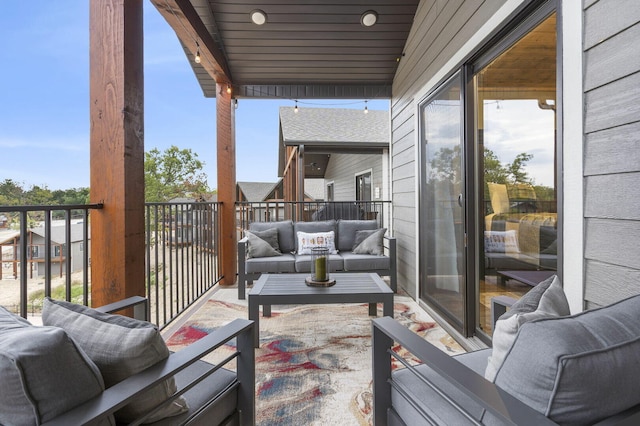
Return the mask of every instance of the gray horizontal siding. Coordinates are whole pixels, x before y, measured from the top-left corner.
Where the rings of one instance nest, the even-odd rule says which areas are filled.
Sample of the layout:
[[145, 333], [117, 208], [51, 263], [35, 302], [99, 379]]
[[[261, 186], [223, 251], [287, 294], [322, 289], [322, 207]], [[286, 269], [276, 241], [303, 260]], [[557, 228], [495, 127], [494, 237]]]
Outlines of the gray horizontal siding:
[[[585, 179], [585, 217], [592, 218], [606, 218], [628, 220], [640, 220], [640, 197], [629, 197], [629, 194], [638, 194], [638, 188], [640, 188], [640, 172], [631, 173], [613, 174], [592, 176]], [[640, 247], [640, 242], [636, 242], [638, 246]]]
[[[355, 174], [371, 169], [372, 175], [372, 199], [376, 200], [373, 193], [373, 188], [379, 187], [381, 198], [383, 192], [382, 155], [378, 154], [333, 154], [330, 159], [326, 169], [325, 180], [334, 182], [334, 201], [350, 201], [355, 200], [356, 193], [355, 188]], [[381, 200], [382, 198], [376, 199]]]
[[[640, 87], [640, 71], [620, 80], [612, 81], [605, 85], [590, 91], [586, 92], [585, 99], [586, 103], [585, 124], [585, 130], [587, 133], [631, 123], [639, 121], [640, 115], [640, 102], [638, 102], [638, 87]], [[589, 64], [587, 63], [585, 68], [589, 69]]]
[[458, 51], [503, 4], [504, 0], [479, 1], [475, 0], [423, 0], [418, 7], [413, 26], [405, 46], [405, 56], [401, 59], [394, 81], [392, 103], [392, 155], [391, 159], [392, 181], [392, 196], [394, 203], [394, 230], [398, 243], [398, 269], [399, 285], [415, 297], [416, 257], [417, 238], [416, 233], [416, 210], [415, 201], [418, 188], [416, 175], [416, 108], [415, 97], [424, 87]]
[[586, 90], [590, 90], [612, 81], [626, 77], [636, 72], [640, 69], [640, 56], [637, 49], [637, 44], [640, 39], [640, 24], [638, 24], [608, 39], [588, 50], [585, 55], [586, 68], [584, 85]]
[[640, 94], [640, 51], [637, 41], [640, 36], [640, 3], [636, 0], [590, 0], [584, 2], [584, 33], [585, 143], [584, 150], [585, 282], [585, 307], [590, 308], [605, 305], [640, 292], [640, 151], [640, 104], [637, 100]]
[[640, 22], [640, 2], [637, 0], [600, 0], [598, 1], [585, 1], [585, 6], [584, 25], [585, 29], [584, 36], [584, 44], [586, 50], [629, 28]]
[[619, 173], [637, 171], [640, 163], [640, 141], [636, 135], [640, 135], [640, 120], [638, 122], [600, 131], [593, 132], [586, 135], [584, 173], [588, 176], [593, 175]]
[[597, 261], [592, 261], [587, 264], [586, 271], [586, 288], [585, 299], [589, 301], [597, 301], [600, 303], [590, 302], [589, 306], [605, 306], [623, 298], [629, 297], [638, 293], [638, 282], [640, 282], [640, 270], [607, 264]]
[[[585, 250], [585, 258], [588, 260], [594, 260], [612, 265], [635, 269], [640, 269], [640, 235], [640, 222], [631, 220], [597, 219], [593, 218], [586, 221], [586, 232], [588, 237], [586, 241]], [[636, 293], [640, 292], [640, 282], [635, 282]]]

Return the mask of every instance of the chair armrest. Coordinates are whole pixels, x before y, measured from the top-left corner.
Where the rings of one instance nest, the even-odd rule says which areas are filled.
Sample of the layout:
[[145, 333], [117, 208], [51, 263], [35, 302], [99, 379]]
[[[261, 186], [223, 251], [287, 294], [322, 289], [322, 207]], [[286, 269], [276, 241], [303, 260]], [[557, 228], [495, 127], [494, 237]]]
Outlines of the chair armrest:
[[[232, 322], [216, 330], [185, 348], [177, 352], [171, 353], [168, 358], [106, 389], [102, 394], [43, 424], [43, 426], [53, 426], [82, 425], [99, 419], [113, 413], [128, 403], [134, 398], [155, 385], [173, 376], [232, 339], [237, 337], [237, 380], [241, 386], [241, 399], [250, 398], [242, 406], [242, 423], [248, 425], [255, 424], [254, 402], [255, 386], [255, 363], [253, 343], [253, 321], [237, 319]], [[211, 372], [215, 371], [225, 363], [221, 363], [212, 368]], [[189, 390], [187, 386], [183, 391]]]
[[[387, 412], [391, 405], [391, 383], [390, 351], [394, 341], [399, 344], [447, 381], [474, 400], [481, 406], [490, 411], [499, 419], [509, 424], [524, 425], [556, 425], [553, 421], [523, 403], [480, 375], [443, 352], [391, 318], [384, 317], [372, 320], [373, 334], [373, 361], [374, 417], [376, 426], [386, 424]], [[463, 412], [462, 408], [456, 404], [455, 409]]]
[[385, 235], [383, 240], [386, 240], [390, 261], [390, 273], [391, 281], [390, 285], [395, 294], [397, 291], [397, 242], [395, 237]]
[[244, 263], [244, 262], [246, 258], [248, 242], [248, 237], [245, 237], [237, 241], [238, 255], [238, 261]]
[[149, 313], [148, 305], [148, 301], [146, 298], [139, 296], [133, 296], [122, 300], [96, 308], [94, 310], [105, 313], [114, 313], [129, 308], [134, 308], [134, 318], [145, 321], [149, 321], [148, 311]]

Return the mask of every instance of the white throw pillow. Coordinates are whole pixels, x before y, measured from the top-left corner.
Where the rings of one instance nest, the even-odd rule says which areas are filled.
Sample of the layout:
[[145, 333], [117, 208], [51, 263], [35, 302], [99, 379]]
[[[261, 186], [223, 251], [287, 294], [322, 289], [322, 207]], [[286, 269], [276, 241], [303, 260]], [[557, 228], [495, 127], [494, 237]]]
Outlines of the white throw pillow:
[[328, 248], [330, 254], [336, 254], [337, 252], [335, 245], [335, 235], [334, 231], [313, 233], [307, 233], [298, 231], [297, 234], [298, 245], [297, 243], [298, 250], [297, 255], [311, 255], [311, 248], [324, 247]]

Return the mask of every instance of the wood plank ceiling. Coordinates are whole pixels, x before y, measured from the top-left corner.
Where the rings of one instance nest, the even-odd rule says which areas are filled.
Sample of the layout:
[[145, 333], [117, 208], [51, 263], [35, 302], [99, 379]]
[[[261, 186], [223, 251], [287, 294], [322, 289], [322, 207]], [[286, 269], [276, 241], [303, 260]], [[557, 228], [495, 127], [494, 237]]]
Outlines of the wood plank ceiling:
[[[191, 34], [192, 41], [164, 13], [171, 3], [176, 4], [184, 10], [184, 3], [189, 2], [226, 63], [235, 97], [340, 98], [389, 98], [394, 75], [413, 21], [419, 0], [152, 0], [177, 33], [205, 95], [215, 97], [215, 79], [204, 65], [195, 63], [195, 40], [201, 48], [207, 42]], [[377, 12], [377, 23], [369, 27], [361, 25], [361, 15], [370, 10]], [[266, 23], [257, 26], [251, 20], [251, 12], [258, 9], [266, 13]], [[191, 18], [189, 25], [197, 27]]]

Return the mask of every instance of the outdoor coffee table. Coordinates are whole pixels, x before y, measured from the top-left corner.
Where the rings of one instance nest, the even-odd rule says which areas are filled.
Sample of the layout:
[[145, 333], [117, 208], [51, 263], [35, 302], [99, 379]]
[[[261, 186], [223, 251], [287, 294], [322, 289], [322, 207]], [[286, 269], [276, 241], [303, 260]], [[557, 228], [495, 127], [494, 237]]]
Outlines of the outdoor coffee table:
[[336, 284], [330, 287], [313, 287], [305, 284], [305, 279], [309, 274], [262, 274], [248, 295], [248, 317], [255, 322], [254, 333], [255, 347], [259, 347], [259, 306], [263, 304], [263, 316], [271, 316], [271, 305], [278, 304], [320, 304], [353, 303], [369, 303], [369, 315], [373, 316], [377, 315], [377, 303], [383, 303], [383, 315], [393, 317], [393, 292], [377, 273], [332, 273], [331, 278], [336, 280]]

